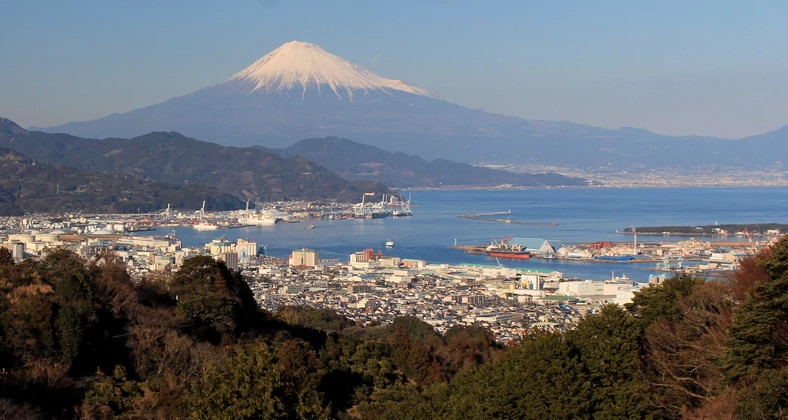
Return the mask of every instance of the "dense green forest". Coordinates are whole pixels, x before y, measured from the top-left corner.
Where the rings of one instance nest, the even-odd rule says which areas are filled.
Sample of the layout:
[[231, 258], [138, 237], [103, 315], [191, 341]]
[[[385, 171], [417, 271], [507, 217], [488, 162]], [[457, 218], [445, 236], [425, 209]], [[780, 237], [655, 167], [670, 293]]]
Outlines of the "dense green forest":
[[25, 130], [9, 120], [0, 117], [0, 146], [14, 150], [40, 163], [69, 167], [89, 173], [111, 174], [118, 177], [157, 182], [161, 185], [199, 187], [234, 196], [238, 200], [267, 201], [292, 200], [358, 202], [366, 191], [375, 193], [377, 199], [394, 192], [378, 182], [370, 181], [349, 182], [337, 174], [302, 157], [294, 156], [286, 158], [270, 152], [253, 148], [227, 147], [186, 137], [174, 132], [155, 132], [129, 139], [86, 139], [68, 135]]
[[129, 213], [158, 211], [170, 205], [177, 209], [199, 209], [204, 199], [209, 210], [233, 210], [243, 207], [243, 202], [232, 195], [222, 192], [217, 188], [199, 185], [177, 185], [141, 180], [133, 177], [82, 171], [69, 167], [43, 164], [11, 150], [0, 147], [0, 216], [15, 216], [30, 213], [80, 212], [101, 213]]
[[504, 348], [484, 328], [453, 328], [442, 336], [420, 320], [403, 316], [390, 325], [363, 327], [330, 311], [288, 307], [273, 315], [258, 309], [246, 281], [219, 261], [206, 257], [189, 258], [178, 272], [133, 283], [122, 266], [110, 253], [86, 262], [68, 251], [54, 250], [41, 260], [15, 264], [5, 250], [0, 256], [0, 418], [53, 418], [328, 419], [453, 419], [730, 418], [763, 419], [787, 417], [783, 410], [788, 400], [788, 238], [743, 263], [740, 271], [724, 284], [680, 275], [641, 293], [625, 308], [609, 305], [565, 333], [535, 331]]

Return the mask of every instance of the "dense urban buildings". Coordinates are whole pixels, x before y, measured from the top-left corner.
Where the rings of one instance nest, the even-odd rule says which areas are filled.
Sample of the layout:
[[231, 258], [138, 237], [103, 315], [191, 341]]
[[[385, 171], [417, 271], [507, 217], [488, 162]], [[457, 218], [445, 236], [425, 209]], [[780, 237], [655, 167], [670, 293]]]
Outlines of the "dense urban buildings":
[[[132, 232], [150, 224], [173, 225], [174, 218], [150, 222], [133, 214], [113, 219], [97, 216], [50, 219], [46, 217], [3, 218], [5, 235], [0, 236], [0, 246], [8, 248], [16, 261], [44, 258], [52, 248], [66, 248], [88, 258], [110, 250], [121, 259], [132, 278], [139, 280], [159, 272], [177, 272], [186, 259], [205, 254], [223, 262], [231, 271], [241, 273], [250, 285], [259, 306], [273, 312], [289, 306], [306, 306], [319, 309], [329, 309], [360, 324], [386, 324], [400, 316], [416, 316], [442, 333], [455, 326], [482, 326], [489, 329], [501, 343], [513, 340], [534, 328], [565, 330], [606, 303], [627, 304], [637, 292], [662, 281], [676, 271], [734, 269], [751, 244], [742, 242], [742, 250], [719, 251], [710, 243], [691, 238], [673, 243], [650, 244], [638, 243], [600, 243], [568, 245], [540, 238], [507, 238], [486, 247], [500, 253], [503, 247], [514, 247], [533, 258], [558, 258], [605, 262], [653, 261], [655, 269], [649, 282], [643, 284], [621, 275], [602, 282], [567, 277], [557, 271], [506, 267], [502, 265], [457, 264], [437, 264], [424, 260], [398, 258], [394, 249], [385, 252], [368, 249], [350, 254], [344, 259], [321, 259], [319, 251], [306, 248], [294, 249], [287, 259], [267, 257], [259, 243], [243, 239], [232, 241], [219, 237], [199, 247], [184, 247], [176, 235], [136, 236]], [[279, 218], [310, 217], [310, 213], [280, 212]], [[236, 223], [230, 214], [212, 216], [219, 223]], [[188, 219], [176, 222], [188, 225]]]

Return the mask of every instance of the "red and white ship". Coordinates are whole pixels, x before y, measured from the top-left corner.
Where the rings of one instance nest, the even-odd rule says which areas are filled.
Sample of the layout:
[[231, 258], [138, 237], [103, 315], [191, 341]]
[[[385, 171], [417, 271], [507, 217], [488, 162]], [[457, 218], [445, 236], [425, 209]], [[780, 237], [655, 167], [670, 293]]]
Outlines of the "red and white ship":
[[506, 238], [499, 241], [501, 242], [492, 241], [490, 245], [486, 247], [486, 252], [487, 256], [491, 257], [515, 259], [530, 259], [530, 252], [526, 251], [523, 246], [510, 244]]

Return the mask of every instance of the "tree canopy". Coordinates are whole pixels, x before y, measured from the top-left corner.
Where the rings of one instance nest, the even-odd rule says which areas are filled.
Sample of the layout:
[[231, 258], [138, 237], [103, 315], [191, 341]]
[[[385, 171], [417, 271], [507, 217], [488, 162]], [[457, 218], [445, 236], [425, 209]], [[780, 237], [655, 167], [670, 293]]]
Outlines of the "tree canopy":
[[259, 309], [244, 278], [208, 256], [191, 258], [176, 273], [133, 282], [118, 259], [108, 253], [87, 261], [64, 250], [52, 250], [42, 260], [17, 263], [0, 251], [0, 413], [10, 418], [251, 418], [466, 419], [511, 418], [536, 419], [657, 418], [782, 418], [788, 395], [788, 239], [781, 240], [757, 256], [743, 261], [741, 270], [727, 282], [713, 282], [681, 275], [644, 289], [625, 307], [607, 304], [566, 332], [530, 331], [517, 342], [502, 346], [484, 327], [453, 327], [442, 335], [417, 318], [403, 317], [388, 325], [363, 327], [328, 310], [286, 307], [274, 315]]

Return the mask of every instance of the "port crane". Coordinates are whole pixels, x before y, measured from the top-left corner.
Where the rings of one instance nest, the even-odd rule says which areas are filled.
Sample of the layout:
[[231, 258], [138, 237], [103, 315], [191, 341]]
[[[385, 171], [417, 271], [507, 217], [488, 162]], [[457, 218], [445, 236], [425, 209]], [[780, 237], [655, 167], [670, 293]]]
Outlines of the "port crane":
[[513, 238], [513, 236], [508, 236], [503, 238], [499, 241], [492, 240], [490, 245], [485, 249], [488, 251], [507, 250], [507, 249], [515, 251], [522, 251], [524, 247], [517, 245], [517, 246], [509, 244], [509, 240]]
[[362, 203], [355, 205], [355, 216], [363, 218], [372, 213], [373, 209], [373, 205], [366, 202], [366, 197], [376, 195], [372, 192], [365, 192], [362, 197]]

